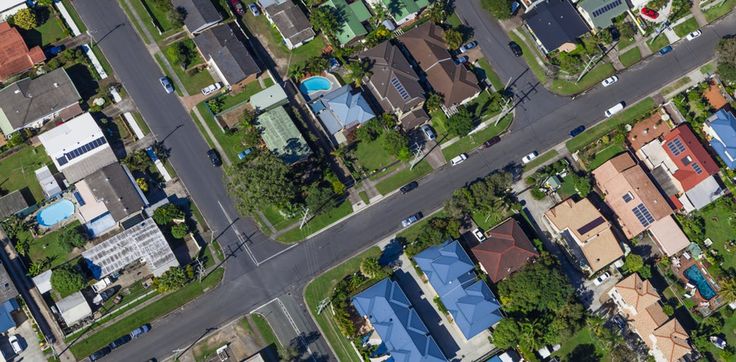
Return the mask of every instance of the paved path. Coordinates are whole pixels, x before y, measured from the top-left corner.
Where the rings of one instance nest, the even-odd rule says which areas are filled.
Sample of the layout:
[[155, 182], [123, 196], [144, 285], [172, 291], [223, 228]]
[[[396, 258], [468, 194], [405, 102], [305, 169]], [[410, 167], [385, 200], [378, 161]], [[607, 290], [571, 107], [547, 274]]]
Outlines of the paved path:
[[700, 6], [700, 2], [698, 1], [693, 1], [692, 4], [691, 9], [691, 13], [696, 20], [699, 26], [701, 27], [705, 26], [709, 23], [708, 22]]

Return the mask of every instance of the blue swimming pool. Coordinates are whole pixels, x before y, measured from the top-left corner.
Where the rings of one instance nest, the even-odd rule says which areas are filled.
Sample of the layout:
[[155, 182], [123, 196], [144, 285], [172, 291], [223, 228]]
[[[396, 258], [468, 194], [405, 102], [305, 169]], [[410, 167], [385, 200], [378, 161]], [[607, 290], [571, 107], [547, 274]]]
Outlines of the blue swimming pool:
[[72, 202], [66, 199], [61, 200], [41, 209], [36, 216], [36, 219], [39, 225], [46, 227], [51, 227], [65, 220], [74, 215], [75, 207]]
[[306, 95], [308, 95], [320, 91], [325, 91], [330, 90], [332, 86], [330, 80], [324, 77], [320, 76], [315, 76], [306, 79], [302, 81], [299, 87], [301, 92]]
[[697, 266], [698, 265], [694, 265], [685, 270], [684, 274], [690, 282], [694, 284], [700, 293], [702, 297], [708, 300], [712, 299], [716, 294], [716, 293], [706, 279], [701, 271]]

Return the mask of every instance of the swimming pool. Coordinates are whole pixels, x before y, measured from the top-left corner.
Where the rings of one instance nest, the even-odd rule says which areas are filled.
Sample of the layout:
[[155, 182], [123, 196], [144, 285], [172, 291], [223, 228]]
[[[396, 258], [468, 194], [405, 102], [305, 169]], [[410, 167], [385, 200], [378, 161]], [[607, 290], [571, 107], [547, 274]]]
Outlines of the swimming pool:
[[332, 85], [329, 79], [321, 76], [313, 76], [302, 81], [299, 87], [301, 92], [306, 95], [308, 95], [320, 91], [327, 91], [331, 89]]
[[36, 219], [39, 225], [46, 227], [51, 227], [65, 220], [74, 215], [75, 207], [72, 202], [66, 199], [61, 200], [41, 209], [36, 216]]
[[708, 300], [712, 299], [716, 294], [716, 293], [706, 279], [697, 265], [694, 265], [685, 270], [684, 274], [688, 280], [695, 284], [702, 297]]

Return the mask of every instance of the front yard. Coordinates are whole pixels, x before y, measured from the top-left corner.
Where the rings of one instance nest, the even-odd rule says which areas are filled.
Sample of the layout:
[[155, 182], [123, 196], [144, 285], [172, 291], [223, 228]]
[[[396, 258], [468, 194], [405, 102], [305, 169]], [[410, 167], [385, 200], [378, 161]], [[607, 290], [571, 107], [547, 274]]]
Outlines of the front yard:
[[35, 200], [35, 202], [40, 202], [44, 197], [41, 187], [36, 178], [35, 174], [35, 170], [46, 165], [53, 165], [42, 146], [34, 147], [23, 145], [17, 151], [11, 154], [6, 153], [0, 161], [0, 184], [3, 189], [10, 191], [18, 190], [27, 187]]
[[386, 195], [391, 192], [410, 182], [418, 179], [429, 174], [433, 169], [425, 159], [415, 165], [413, 169], [409, 169], [408, 164], [405, 169], [401, 170], [379, 182], [375, 185], [377, 190], [383, 195]]
[[609, 118], [568, 141], [567, 140], [566, 146], [570, 152], [575, 152], [581, 149], [587, 145], [599, 139], [621, 125], [636, 121], [649, 113], [655, 106], [653, 98], [647, 98], [633, 105], [629, 106], [623, 111], [613, 117]]
[[480, 131], [461, 138], [456, 142], [442, 150], [443, 153], [446, 159], [450, 159], [461, 153], [467, 153], [480, 146], [486, 141], [506, 131], [513, 121], [513, 116], [509, 114], [499, 121], [497, 125], [491, 125]]
[[594, 86], [603, 80], [614, 74], [615, 70], [612, 64], [608, 63], [601, 63], [594, 67], [578, 82], [555, 79], [552, 83], [552, 90], [561, 95], [571, 95], [579, 93], [588, 89]]
[[639, 62], [642, 58], [641, 52], [638, 47], [634, 47], [619, 56], [619, 59], [625, 67], [629, 67]]
[[298, 242], [305, 239], [310, 235], [326, 227], [342, 218], [351, 214], [353, 210], [350, 201], [346, 199], [340, 203], [337, 207], [327, 210], [320, 214], [312, 218], [306, 223], [302, 229], [299, 229], [298, 225], [277, 237], [277, 240], [288, 243]]
[[[189, 94], [195, 94], [199, 93], [201, 89], [215, 82], [207, 70], [204, 61], [198, 52], [192, 39], [186, 39], [172, 43], [162, 50], [171, 66]], [[187, 54], [192, 59], [180, 59], [184, 57], [178, 55], [177, 49], [180, 47], [187, 49]], [[187, 69], [183, 68], [186, 63]]]

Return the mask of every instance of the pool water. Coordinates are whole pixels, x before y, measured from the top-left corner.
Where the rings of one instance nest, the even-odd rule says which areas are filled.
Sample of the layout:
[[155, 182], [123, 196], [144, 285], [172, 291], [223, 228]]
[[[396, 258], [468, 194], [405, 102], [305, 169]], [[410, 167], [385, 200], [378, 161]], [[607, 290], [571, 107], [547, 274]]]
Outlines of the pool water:
[[702, 297], [708, 300], [712, 299], [716, 294], [716, 293], [706, 279], [697, 265], [694, 265], [685, 270], [684, 274], [690, 282], [694, 284], [700, 293]]
[[66, 199], [61, 200], [41, 209], [36, 216], [36, 219], [39, 225], [46, 227], [51, 227], [65, 220], [74, 215], [75, 207], [72, 202]]
[[320, 91], [325, 91], [330, 90], [332, 86], [330, 80], [324, 77], [320, 76], [314, 76], [302, 81], [299, 87], [301, 92], [306, 95], [314, 93]]

